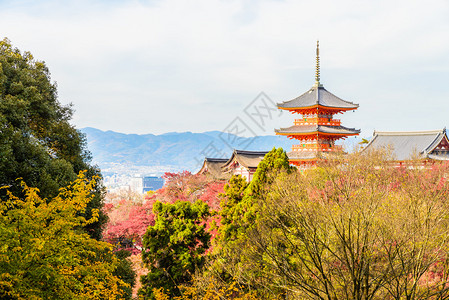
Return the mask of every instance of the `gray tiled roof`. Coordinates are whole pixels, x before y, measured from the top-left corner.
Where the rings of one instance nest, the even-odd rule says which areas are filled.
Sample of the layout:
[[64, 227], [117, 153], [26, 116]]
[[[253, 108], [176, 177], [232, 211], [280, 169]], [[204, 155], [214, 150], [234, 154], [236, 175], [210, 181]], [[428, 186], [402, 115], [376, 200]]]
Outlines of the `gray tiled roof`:
[[378, 132], [374, 131], [373, 138], [363, 151], [366, 151], [370, 149], [383, 148], [391, 149], [393, 158], [400, 161], [404, 160], [408, 160], [414, 157], [422, 158], [443, 159], [448, 159], [449, 157], [432, 154], [432, 150], [438, 145], [443, 138], [447, 138], [445, 129], [441, 130], [429, 131], [401, 132]]
[[275, 132], [281, 134], [307, 133], [319, 132], [323, 133], [336, 134], [346, 134], [348, 135], [361, 133], [359, 132], [361, 131], [353, 128], [349, 128], [342, 126], [335, 126], [315, 125], [295, 125], [287, 128], [275, 129]]
[[310, 90], [298, 97], [294, 99], [289, 101], [285, 101], [277, 104], [278, 108], [295, 108], [308, 107], [313, 106], [318, 104], [325, 107], [338, 108], [353, 109], [357, 109], [360, 105], [347, 101], [343, 100], [331, 93], [321, 86], [313, 86]]
[[210, 158], [206, 157], [205, 160], [205, 161], [213, 163], [224, 163], [228, 161], [228, 158]]
[[229, 175], [223, 173], [221, 168], [228, 160], [229, 159], [219, 158], [208, 158], [206, 157], [204, 161], [203, 165], [197, 174], [209, 173], [210, 174], [214, 177], [218, 179], [228, 179]]
[[238, 163], [246, 168], [257, 168], [257, 167], [260, 162], [268, 152], [269, 151], [254, 151], [238, 150], [234, 150], [232, 155], [230, 159], [222, 166], [222, 170], [225, 170], [234, 160], [238, 162]]

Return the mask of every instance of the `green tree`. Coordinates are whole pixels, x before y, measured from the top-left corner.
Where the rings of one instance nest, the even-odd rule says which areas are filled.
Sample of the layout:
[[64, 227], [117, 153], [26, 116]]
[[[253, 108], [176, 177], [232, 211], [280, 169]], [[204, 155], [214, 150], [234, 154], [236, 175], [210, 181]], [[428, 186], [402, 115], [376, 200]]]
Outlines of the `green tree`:
[[260, 198], [266, 195], [269, 190], [269, 185], [276, 179], [279, 174], [284, 173], [291, 173], [296, 167], [290, 166], [288, 157], [285, 151], [281, 148], [274, 148], [266, 154], [264, 158], [259, 164], [252, 180], [246, 192], [247, 199], [253, 196], [256, 198]]
[[[100, 175], [100, 171], [89, 164], [91, 157], [87, 150], [85, 137], [69, 123], [72, 116], [72, 107], [59, 104], [56, 83], [51, 82], [50, 73], [44, 62], [36, 60], [29, 52], [23, 52], [13, 47], [8, 40], [4, 39], [0, 43], [0, 185], [7, 186], [14, 194], [19, 195], [22, 191], [17, 178], [22, 178], [28, 185], [39, 189], [41, 197], [49, 199], [58, 195], [60, 188], [66, 186], [77, 177], [78, 172], [87, 170], [86, 177], [91, 178]], [[103, 201], [103, 188], [99, 180], [93, 188], [94, 197], [83, 214], [87, 218], [92, 217], [92, 210], [101, 208]], [[86, 225], [87, 232], [93, 237], [99, 239], [101, 235], [101, 230], [106, 221], [106, 216], [100, 211], [97, 221]], [[1, 193], [0, 198], [4, 201], [8, 198], [6, 193]]]
[[223, 242], [227, 242], [238, 239], [239, 225], [242, 216], [239, 208], [239, 204], [243, 201], [244, 193], [248, 185], [246, 179], [240, 175], [233, 175], [230, 179], [228, 183], [224, 187], [224, 193], [219, 196], [222, 198], [220, 205], [221, 207], [219, 214], [220, 216], [219, 237]]
[[116, 257], [112, 254], [112, 245], [90, 238], [88, 234], [79, 228], [95, 221], [99, 214], [98, 210], [92, 210], [92, 218], [88, 219], [82, 216], [93, 196], [90, 191], [96, 183], [85, 178], [83, 171], [74, 182], [66, 188], [62, 188], [57, 196], [51, 199], [44, 199], [38, 195], [39, 189], [28, 187], [22, 183], [22, 191], [23, 197], [17, 197], [4, 186], [9, 198], [0, 202], [0, 298], [5, 299], [115, 299], [122, 296], [121, 290], [126, 284], [113, 274], [118, 264]]
[[208, 275], [217, 279], [216, 281], [230, 284], [236, 279], [245, 292], [254, 289], [262, 288], [260, 273], [263, 261], [248, 260], [246, 254], [246, 249], [253, 247], [247, 237], [257, 223], [259, 217], [266, 204], [266, 199], [270, 192], [270, 185], [279, 177], [284, 177], [295, 169], [289, 165], [288, 157], [282, 148], [274, 148], [268, 152], [260, 163], [251, 182], [247, 184], [244, 178], [240, 176], [233, 176], [225, 187], [225, 192], [222, 196], [222, 210], [218, 213], [221, 218], [220, 225], [218, 229], [218, 236], [215, 240], [213, 256], [211, 258], [211, 266], [208, 270]]
[[269, 189], [270, 184], [280, 175], [286, 173], [290, 173], [294, 168], [289, 165], [288, 157], [282, 148], [274, 148], [268, 152], [259, 164], [251, 182], [247, 184], [242, 176], [232, 176], [228, 184], [224, 187], [225, 193], [221, 195], [222, 199], [221, 204], [222, 209], [219, 213], [221, 217], [221, 226], [219, 230], [221, 242], [225, 245], [232, 241], [245, 236], [245, 231], [253, 225]]
[[181, 295], [182, 290], [181, 286], [190, 283], [196, 271], [201, 268], [205, 260], [204, 256], [205, 252], [209, 247], [210, 239], [210, 235], [205, 229], [205, 221], [210, 215], [209, 209], [208, 205], [201, 201], [191, 202], [176, 201], [175, 204], [156, 202], [153, 207], [153, 211], [156, 217], [156, 221], [154, 226], [149, 226], [143, 238], [142, 260], [145, 266], [149, 269], [149, 273], [141, 277], [142, 287], [138, 293], [145, 299], [154, 299], [153, 289], [162, 288], [171, 297]]

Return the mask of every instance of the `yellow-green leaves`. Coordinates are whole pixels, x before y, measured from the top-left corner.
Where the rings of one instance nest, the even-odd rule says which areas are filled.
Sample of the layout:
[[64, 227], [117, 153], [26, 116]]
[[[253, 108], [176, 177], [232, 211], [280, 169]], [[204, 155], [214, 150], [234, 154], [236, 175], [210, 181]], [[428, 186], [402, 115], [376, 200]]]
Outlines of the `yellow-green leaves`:
[[84, 217], [83, 213], [93, 196], [92, 192], [95, 182], [86, 179], [84, 172], [81, 172], [75, 181], [67, 187], [61, 189], [59, 194], [51, 199], [41, 199], [38, 189], [29, 187], [22, 183], [24, 197], [18, 197], [8, 192], [9, 199], [0, 203], [0, 274], [0, 298], [7, 297], [26, 299], [115, 299], [120, 293], [119, 287], [125, 284], [112, 274], [117, 264], [117, 259], [113, 256], [111, 245], [91, 238], [80, 228], [97, 220], [99, 212], [94, 210], [91, 218]]

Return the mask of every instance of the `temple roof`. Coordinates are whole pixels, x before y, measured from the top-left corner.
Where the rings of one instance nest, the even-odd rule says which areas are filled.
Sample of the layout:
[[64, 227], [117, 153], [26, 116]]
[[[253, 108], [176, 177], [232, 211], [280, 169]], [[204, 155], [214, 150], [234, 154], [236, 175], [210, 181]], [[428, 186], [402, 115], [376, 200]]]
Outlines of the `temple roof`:
[[295, 125], [287, 128], [275, 129], [276, 134], [283, 135], [293, 135], [297, 134], [301, 135], [306, 134], [320, 133], [332, 135], [355, 135], [360, 133], [360, 130], [353, 128], [349, 128], [342, 126], [336, 126], [314, 125]]
[[277, 104], [278, 108], [283, 109], [295, 109], [308, 108], [313, 107], [318, 105], [323, 107], [330, 108], [339, 108], [345, 110], [352, 110], [357, 109], [360, 105], [347, 101], [343, 100], [326, 90], [323, 86], [319, 85], [315, 85], [309, 90], [300, 96], [294, 99], [289, 101], [285, 101]]
[[230, 167], [233, 162], [237, 162], [242, 166], [246, 168], [257, 168], [257, 167], [260, 162], [268, 152], [269, 151], [254, 151], [238, 150], [234, 150], [232, 155], [230, 159], [222, 166], [222, 170], [225, 171]]
[[228, 174], [224, 174], [222, 171], [221, 167], [229, 160], [225, 158], [208, 158], [206, 157], [201, 168], [198, 172], [197, 174], [200, 174], [209, 173], [214, 177], [220, 179], [226, 179], [230, 176]]
[[427, 131], [392, 132], [384, 132], [374, 131], [373, 138], [365, 148], [364, 151], [377, 148], [384, 148], [391, 149], [394, 160], [402, 161], [412, 159], [413, 157], [420, 158], [426, 158], [442, 160], [449, 160], [449, 155], [441, 155], [437, 153], [433, 153], [434, 149], [441, 143], [443, 139], [448, 140], [446, 129], [441, 130]]

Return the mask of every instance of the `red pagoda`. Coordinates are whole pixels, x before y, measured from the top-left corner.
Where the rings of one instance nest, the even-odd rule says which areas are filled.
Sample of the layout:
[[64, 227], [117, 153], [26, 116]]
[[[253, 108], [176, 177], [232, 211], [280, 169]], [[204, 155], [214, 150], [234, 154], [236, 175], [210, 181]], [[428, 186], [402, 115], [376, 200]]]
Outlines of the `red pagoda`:
[[326, 90], [320, 82], [320, 73], [319, 42], [317, 42], [316, 57], [316, 70], [315, 85], [309, 90], [295, 99], [276, 104], [278, 108], [303, 115], [301, 119], [295, 119], [293, 126], [287, 128], [275, 129], [276, 135], [284, 135], [291, 139], [297, 139], [300, 144], [292, 146], [292, 151], [288, 153], [290, 163], [301, 168], [307, 168], [313, 166], [320, 159], [327, 158], [329, 154], [344, 150], [339, 146], [335, 145], [335, 141], [360, 134], [360, 130], [341, 126], [341, 120], [332, 118], [334, 115], [340, 113], [357, 109], [359, 105], [343, 100]]

